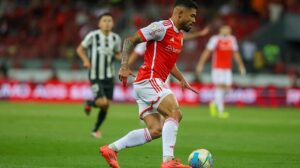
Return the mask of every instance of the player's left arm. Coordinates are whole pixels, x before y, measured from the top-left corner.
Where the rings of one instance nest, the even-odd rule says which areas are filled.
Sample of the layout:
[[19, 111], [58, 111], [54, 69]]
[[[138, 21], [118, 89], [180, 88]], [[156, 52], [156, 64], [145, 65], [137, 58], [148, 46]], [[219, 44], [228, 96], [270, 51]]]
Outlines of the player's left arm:
[[175, 64], [171, 71], [171, 74], [179, 81], [185, 81], [184, 77], [180, 71], [177, 67], [177, 65]]
[[122, 52], [119, 52], [115, 54], [115, 59], [119, 61], [121, 61], [122, 58], [121, 53]]
[[197, 31], [189, 33], [185, 33], [183, 37], [184, 40], [189, 40], [199, 37], [204, 36], [208, 34], [210, 30], [209, 27], [205, 27], [204, 29]]
[[245, 75], [246, 74], [246, 70], [244, 64], [242, 60], [239, 52], [237, 51], [235, 51], [233, 57], [236, 63], [238, 64], [239, 68], [240, 74]]
[[183, 90], [185, 88], [190, 90], [194, 92], [195, 93], [199, 93], [196, 89], [190, 86], [190, 85], [185, 79], [183, 75], [177, 67], [177, 65], [175, 64], [171, 71], [171, 73], [179, 82], [180, 80], [180, 83]]

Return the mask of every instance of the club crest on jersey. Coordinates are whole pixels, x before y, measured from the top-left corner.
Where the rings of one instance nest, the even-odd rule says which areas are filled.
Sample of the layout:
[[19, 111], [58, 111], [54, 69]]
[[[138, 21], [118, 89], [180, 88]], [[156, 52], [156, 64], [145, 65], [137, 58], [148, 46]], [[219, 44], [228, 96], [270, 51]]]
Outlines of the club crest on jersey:
[[224, 50], [231, 50], [232, 49], [232, 45], [231, 41], [219, 41], [218, 46], [219, 49]]

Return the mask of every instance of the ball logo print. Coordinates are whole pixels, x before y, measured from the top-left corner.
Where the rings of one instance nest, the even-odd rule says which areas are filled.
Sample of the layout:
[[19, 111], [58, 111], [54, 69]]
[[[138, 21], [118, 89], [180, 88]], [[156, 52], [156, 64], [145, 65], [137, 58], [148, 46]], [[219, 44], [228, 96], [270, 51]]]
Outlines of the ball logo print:
[[213, 166], [213, 159], [211, 154], [208, 150], [204, 149], [198, 149], [194, 151], [189, 155], [189, 156], [188, 160], [189, 164], [192, 168], [212, 168]]

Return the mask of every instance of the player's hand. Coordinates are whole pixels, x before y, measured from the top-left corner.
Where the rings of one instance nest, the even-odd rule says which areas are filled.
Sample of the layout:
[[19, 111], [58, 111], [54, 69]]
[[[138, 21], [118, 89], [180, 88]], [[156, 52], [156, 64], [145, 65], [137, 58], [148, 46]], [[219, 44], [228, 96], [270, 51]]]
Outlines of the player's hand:
[[89, 61], [84, 61], [83, 64], [84, 68], [89, 69], [91, 68], [91, 65]]
[[198, 65], [196, 68], [196, 73], [197, 75], [201, 74], [203, 70], [203, 66], [202, 65]]
[[185, 89], [188, 89], [197, 94], [199, 94], [199, 91], [191, 86], [190, 85], [187, 81], [183, 80], [179, 83], [181, 83], [182, 91]]
[[207, 26], [205, 28], [201, 30], [199, 34], [200, 36], [204, 36], [208, 34], [210, 32], [210, 28], [211, 27]]
[[119, 71], [119, 79], [123, 84], [123, 86], [127, 86], [127, 80], [130, 75], [133, 76], [135, 76], [131, 71], [128, 66], [124, 66], [122, 65]]
[[239, 68], [241, 76], [242, 75], [246, 75], [246, 71], [245, 66], [244, 68], [243, 66]]

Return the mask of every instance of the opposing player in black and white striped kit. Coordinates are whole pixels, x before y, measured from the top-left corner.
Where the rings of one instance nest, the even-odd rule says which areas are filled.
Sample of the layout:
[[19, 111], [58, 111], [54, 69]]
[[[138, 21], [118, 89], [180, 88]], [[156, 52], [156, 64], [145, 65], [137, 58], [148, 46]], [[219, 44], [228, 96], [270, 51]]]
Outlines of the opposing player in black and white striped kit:
[[113, 26], [114, 24], [112, 15], [109, 13], [104, 13], [99, 17], [99, 21], [98, 23], [99, 29], [92, 31], [86, 35], [84, 39], [78, 47], [77, 52], [79, 56], [83, 62], [84, 67], [89, 70], [89, 74], [88, 74], [94, 96], [94, 100], [90, 100], [86, 102], [85, 110], [86, 114], [90, 114], [91, 107], [99, 107], [100, 109], [97, 120], [94, 127], [91, 135], [99, 139], [102, 135], [99, 129], [106, 117], [109, 105], [113, 97], [114, 80], [115, 72], [113, 61], [121, 59], [120, 50], [121, 52], [121, 41], [120, 36], [112, 31]]

